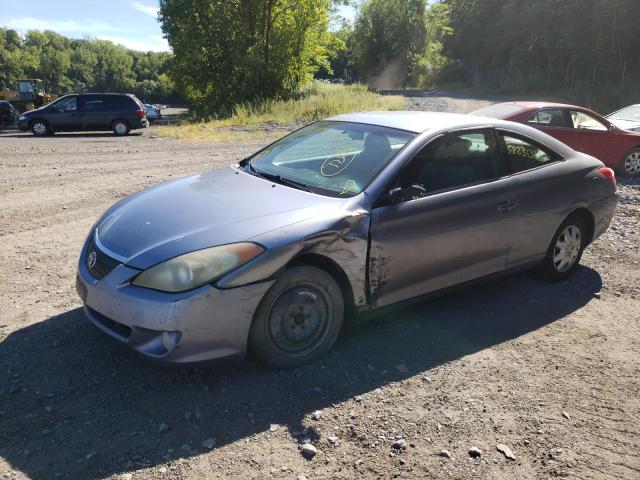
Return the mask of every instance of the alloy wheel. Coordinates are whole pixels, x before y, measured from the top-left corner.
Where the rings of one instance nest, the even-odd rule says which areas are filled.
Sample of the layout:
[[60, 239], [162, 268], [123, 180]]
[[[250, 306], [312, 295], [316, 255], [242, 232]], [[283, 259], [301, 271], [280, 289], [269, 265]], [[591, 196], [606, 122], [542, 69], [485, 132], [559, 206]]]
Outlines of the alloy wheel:
[[37, 135], [45, 135], [47, 132], [47, 125], [42, 122], [37, 122], [33, 124], [32, 128], [33, 132]]
[[579, 256], [582, 246], [582, 238], [580, 229], [574, 225], [568, 225], [558, 237], [554, 250], [553, 257], [553, 264], [558, 272], [565, 272], [572, 268]]
[[634, 151], [628, 155], [625, 159], [624, 164], [624, 169], [626, 174], [631, 176], [635, 176], [640, 174], [640, 151]]
[[127, 125], [122, 122], [118, 122], [114, 124], [114, 130], [117, 135], [125, 135], [127, 132]]

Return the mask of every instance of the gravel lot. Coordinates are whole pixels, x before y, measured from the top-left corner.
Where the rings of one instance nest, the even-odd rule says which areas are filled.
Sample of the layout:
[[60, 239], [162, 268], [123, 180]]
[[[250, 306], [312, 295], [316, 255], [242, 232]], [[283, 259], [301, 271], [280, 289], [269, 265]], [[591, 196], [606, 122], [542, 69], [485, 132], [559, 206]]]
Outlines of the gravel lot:
[[[44, 139], [16, 133], [0, 134], [0, 470], [0, 478], [65, 479], [181, 479], [194, 478], [227, 479], [468, 478], [533, 479], [554, 477], [640, 479], [640, 230], [640, 180], [621, 181], [621, 203], [610, 231], [587, 250], [581, 267], [570, 281], [550, 286], [527, 273], [386, 315], [345, 335], [325, 360], [295, 371], [266, 371], [249, 362], [192, 369], [153, 365], [106, 338], [84, 318], [74, 290], [75, 266], [83, 239], [97, 216], [116, 200], [149, 185], [231, 163], [257, 148], [258, 144], [195, 144], [157, 138], [153, 130], [119, 139], [107, 134], [60, 134]], [[438, 95], [409, 100], [412, 108], [466, 112], [489, 102]]]

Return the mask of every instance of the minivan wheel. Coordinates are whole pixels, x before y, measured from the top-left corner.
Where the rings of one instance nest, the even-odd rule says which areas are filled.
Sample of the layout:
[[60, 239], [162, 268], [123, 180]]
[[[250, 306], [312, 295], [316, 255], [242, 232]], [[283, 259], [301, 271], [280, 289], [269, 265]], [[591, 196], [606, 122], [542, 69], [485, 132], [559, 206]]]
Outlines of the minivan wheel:
[[48, 123], [44, 121], [38, 120], [36, 120], [31, 126], [32, 133], [37, 136], [45, 136], [49, 134], [50, 134], [50, 129]]
[[115, 120], [112, 124], [112, 129], [115, 135], [119, 136], [123, 136], [128, 134], [130, 130], [129, 126], [125, 121], [121, 120]]
[[578, 216], [573, 216], [566, 219], [559, 228], [554, 236], [546, 256], [541, 267], [541, 271], [544, 277], [550, 281], [560, 281], [565, 279], [571, 275], [578, 266], [586, 244], [585, 228], [584, 223]]
[[249, 336], [249, 344], [250, 350], [260, 363], [273, 368], [293, 368], [314, 361], [326, 353], [332, 346], [336, 340], [342, 327], [344, 315], [344, 300], [340, 287], [330, 274], [319, 268], [308, 266], [298, 266], [285, 271], [266, 294], [255, 313]]

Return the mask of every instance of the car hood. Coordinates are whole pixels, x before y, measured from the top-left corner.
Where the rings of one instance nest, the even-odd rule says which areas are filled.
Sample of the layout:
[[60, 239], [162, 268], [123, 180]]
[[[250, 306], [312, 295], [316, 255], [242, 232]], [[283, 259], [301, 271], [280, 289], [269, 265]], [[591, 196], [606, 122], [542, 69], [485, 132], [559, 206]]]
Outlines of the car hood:
[[636, 129], [640, 129], [640, 122], [627, 120], [614, 119], [608, 118], [609, 121], [617, 127], [624, 130], [630, 130], [634, 131]]
[[98, 222], [97, 228], [99, 243], [116, 256], [124, 257], [127, 265], [142, 269], [178, 255], [204, 248], [248, 240], [260, 234], [327, 213], [327, 209], [339, 208], [345, 199], [326, 197], [280, 185], [238, 170], [232, 166], [159, 185], [125, 198], [109, 209]]

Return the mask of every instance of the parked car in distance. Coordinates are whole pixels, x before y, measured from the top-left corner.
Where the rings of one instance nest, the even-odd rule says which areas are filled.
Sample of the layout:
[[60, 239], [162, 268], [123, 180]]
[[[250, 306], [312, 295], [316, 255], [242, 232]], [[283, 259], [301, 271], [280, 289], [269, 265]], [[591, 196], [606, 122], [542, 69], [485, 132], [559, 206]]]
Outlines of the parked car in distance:
[[584, 249], [607, 229], [617, 203], [614, 172], [595, 158], [578, 152], [536, 129], [516, 123], [457, 114], [414, 112], [380, 112], [342, 115], [305, 126], [235, 165], [155, 186], [117, 202], [98, 219], [81, 249], [76, 286], [88, 318], [102, 331], [148, 357], [166, 362], [188, 363], [244, 354], [248, 349], [265, 365], [281, 368], [295, 367], [318, 358], [331, 348], [347, 316], [363, 314], [412, 301], [466, 283], [519, 270], [537, 268], [551, 281], [566, 279], [577, 267]]
[[502, 119], [526, 124], [536, 128], [554, 137], [578, 151], [594, 156], [616, 171], [621, 176], [633, 176], [640, 175], [640, 133], [621, 129], [608, 120], [593, 111], [572, 105], [542, 102], [507, 102], [493, 105], [474, 111], [471, 115]]
[[18, 118], [18, 128], [23, 131], [31, 130], [37, 136], [47, 135], [60, 131], [99, 131], [112, 130], [114, 134], [119, 136], [128, 134], [130, 130], [145, 128], [149, 125], [143, 105], [134, 95], [128, 94], [107, 93], [103, 94], [87, 93], [89, 94], [78, 94], [66, 95], [47, 105], [24, 113]]
[[619, 128], [636, 132], [640, 132], [640, 103], [635, 105], [631, 105], [610, 114], [604, 117]]
[[147, 119], [151, 122], [158, 119], [162, 117], [161, 112], [161, 108], [160, 110], [159, 106], [148, 104], [144, 104], [145, 112]]
[[0, 101], [0, 128], [11, 128], [16, 126], [18, 115], [16, 110], [10, 102], [6, 101]]

